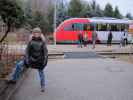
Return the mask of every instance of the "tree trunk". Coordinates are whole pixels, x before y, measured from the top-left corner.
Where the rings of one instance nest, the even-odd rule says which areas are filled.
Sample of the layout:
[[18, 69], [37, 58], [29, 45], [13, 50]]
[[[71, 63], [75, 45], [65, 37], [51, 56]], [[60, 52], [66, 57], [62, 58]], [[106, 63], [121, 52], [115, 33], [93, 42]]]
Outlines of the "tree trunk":
[[0, 43], [2, 43], [5, 39], [10, 31], [10, 26], [8, 26], [6, 31], [2, 38], [1, 37]]
[[[10, 31], [10, 24], [7, 28], [6, 32], [5, 33], [2, 37], [0, 41], [0, 47], [1, 45], [2, 47], [2, 43], [5, 39]], [[0, 61], [2, 56], [3, 50], [3, 48], [1, 47], [0, 50], [1, 48], [0, 53]]]

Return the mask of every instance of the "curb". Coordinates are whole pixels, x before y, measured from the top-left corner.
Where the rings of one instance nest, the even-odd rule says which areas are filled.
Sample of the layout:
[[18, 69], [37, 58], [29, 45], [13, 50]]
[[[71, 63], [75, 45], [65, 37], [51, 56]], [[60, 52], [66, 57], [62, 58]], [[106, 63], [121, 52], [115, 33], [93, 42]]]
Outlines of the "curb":
[[48, 56], [63, 56], [65, 54], [63, 53], [49, 53]]
[[123, 52], [124, 53], [120, 52], [96, 52], [97, 54], [104, 55], [126, 55], [133, 54], [133, 53]]
[[2, 80], [0, 83], [0, 97], [1, 95], [5, 89], [7, 89], [8, 86], [7, 86], [5, 81]]
[[[65, 54], [62, 52], [60, 53], [48, 53], [48, 56], [63, 56]], [[24, 54], [19, 54], [16, 56], [24, 56]]]
[[15, 92], [20, 86], [25, 78], [25, 77], [29, 71], [30, 70], [25, 70], [22, 74], [19, 80], [18, 80], [16, 84], [7, 84], [6, 81], [2, 81], [4, 82], [2, 86], [4, 87], [0, 90], [0, 100], [10, 100], [10, 99]]

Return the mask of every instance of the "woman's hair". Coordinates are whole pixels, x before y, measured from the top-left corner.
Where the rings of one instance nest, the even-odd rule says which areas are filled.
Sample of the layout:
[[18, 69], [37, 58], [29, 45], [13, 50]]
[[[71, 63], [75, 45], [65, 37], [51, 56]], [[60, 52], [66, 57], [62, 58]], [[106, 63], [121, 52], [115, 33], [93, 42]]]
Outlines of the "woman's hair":
[[[43, 41], [46, 42], [46, 41], [45, 37], [42, 33], [41, 36], [40, 36]], [[31, 34], [29, 37], [29, 41], [31, 41], [34, 36]]]
[[32, 32], [33, 33], [37, 32], [38, 33], [42, 33], [42, 30], [38, 27], [37, 27], [33, 29]]
[[[33, 33], [37, 32], [42, 34], [40, 35], [42, 36], [40, 36], [43, 41], [46, 42], [45, 36], [43, 35], [41, 30], [38, 26], [37, 28], [34, 28], [32, 32]], [[31, 41], [34, 36], [33, 35], [32, 33], [29, 37], [29, 41]]]

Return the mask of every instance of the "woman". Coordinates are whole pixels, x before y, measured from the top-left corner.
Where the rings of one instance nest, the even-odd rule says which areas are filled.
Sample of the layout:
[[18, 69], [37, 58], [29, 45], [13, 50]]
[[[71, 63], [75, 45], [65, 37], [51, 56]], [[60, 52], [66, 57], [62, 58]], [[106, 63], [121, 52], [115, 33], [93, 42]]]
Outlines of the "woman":
[[12, 76], [12, 79], [8, 82], [11, 83], [16, 83], [17, 79], [18, 81], [19, 76], [22, 71], [24, 67], [25, 64], [28, 67], [33, 68], [38, 70], [40, 78], [41, 90], [43, 93], [45, 89], [45, 78], [43, 70], [47, 64], [48, 55], [48, 51], [45, 43], [45, 39], [44, 36], [43, 36], [40, 28], [36, 28], [34, 29], [33, 30], [31, 37], [30, 35], [30, 40], [28, 44], [26, 49], [26, 53], [24, 59], [23, 59], [16, 64], [16, 69]]

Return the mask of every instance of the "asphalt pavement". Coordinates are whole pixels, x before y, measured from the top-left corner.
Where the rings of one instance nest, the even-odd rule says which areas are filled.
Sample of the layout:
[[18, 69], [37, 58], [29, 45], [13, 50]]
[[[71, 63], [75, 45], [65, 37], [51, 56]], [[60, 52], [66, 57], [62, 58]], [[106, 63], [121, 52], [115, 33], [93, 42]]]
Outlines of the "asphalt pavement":
[[90, 51], [89, 52], [85, 51], [87, 52], [64, 52], [64, 56], [65, 54], [64, 58], [67, 59], [90, 59], [101, 58], [103, 57], [94, 52]]
[[80, 51], [81, 52], [66, 52], [65, 55], [65, 59], [61, 59], [49, 61], [47, 68], [43, 71], [45, 71], [46, 79], [46, 91], [43, 93], [40, 92], [39, 76], [36, 70], [32, 69], [31, 70], [22, 84], [17, 90], [14, 94], [10, 100], [133, 100], [133, 64], [115, 60], [115, 59], [104, 58], [104, 59], [98, 55], [96, 55], [94, 51], [84, 53]]

